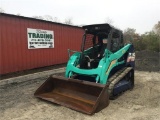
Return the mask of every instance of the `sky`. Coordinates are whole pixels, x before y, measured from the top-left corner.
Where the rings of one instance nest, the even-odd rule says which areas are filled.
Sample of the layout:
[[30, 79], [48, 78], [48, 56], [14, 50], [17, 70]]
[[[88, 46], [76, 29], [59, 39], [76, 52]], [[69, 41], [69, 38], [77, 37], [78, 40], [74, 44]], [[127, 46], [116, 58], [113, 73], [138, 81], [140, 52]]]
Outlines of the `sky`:
[[158, 23], [159, 20], [160, 22], [160, 0], [0, 0], [0, 8], [1, 8], [6, 12], [4, 13], [15, 14], [19, 14], [22, 16], [30, 17], [35, 16], [42, 16], [49, 15], [53, 17], [57, 17], [60, 21], [60, 22], [64, 22], [65, 19], [70, 18], [71, 18], [74, 25], [80, 25], [99, 24], [107, 22], [111, 23], [114, 26], [122, 30], [124, 30], [128, 28], [135, 28], [137, 33], [142, 34], [148, 31], [151, 31], [154, 25]]

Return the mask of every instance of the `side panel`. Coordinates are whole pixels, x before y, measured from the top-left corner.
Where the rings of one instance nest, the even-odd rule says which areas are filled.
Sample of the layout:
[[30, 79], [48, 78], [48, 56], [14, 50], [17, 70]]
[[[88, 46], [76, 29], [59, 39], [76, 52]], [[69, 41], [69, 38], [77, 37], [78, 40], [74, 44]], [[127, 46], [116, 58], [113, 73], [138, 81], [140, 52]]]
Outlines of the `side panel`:
[[[50, 22], [33, 19], [28, 19], [23, 17], [15, 16], [4, 14], [2, 14], [0, 18], [0, 74], [4, 74], [19, 71], [30, 69], [58, 64], [65, 63], [69, 60], [68, 59], [67, 49], [71, 49], [75, 50], [80, 51], [81, 43], [82, 36], [84, 32], [81, 28], [77, 27], [69, 26], [61, 24], [52, 23]], [[27, 30], [27, 28], [40, 29], [49, 30], [54, 31], [54, 48], [31, 49], [28, 49]]]

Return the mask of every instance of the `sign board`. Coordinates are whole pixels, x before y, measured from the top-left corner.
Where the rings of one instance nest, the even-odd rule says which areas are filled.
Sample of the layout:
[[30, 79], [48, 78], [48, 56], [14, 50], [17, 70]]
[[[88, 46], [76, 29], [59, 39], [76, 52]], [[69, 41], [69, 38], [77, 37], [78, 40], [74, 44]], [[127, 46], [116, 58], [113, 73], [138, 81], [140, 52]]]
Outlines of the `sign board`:
[[32, 49], [43, 48], [54, 48], [54, 33], [53, 31], [38, 29], [27, 28], [28, 44], [28, 49]]

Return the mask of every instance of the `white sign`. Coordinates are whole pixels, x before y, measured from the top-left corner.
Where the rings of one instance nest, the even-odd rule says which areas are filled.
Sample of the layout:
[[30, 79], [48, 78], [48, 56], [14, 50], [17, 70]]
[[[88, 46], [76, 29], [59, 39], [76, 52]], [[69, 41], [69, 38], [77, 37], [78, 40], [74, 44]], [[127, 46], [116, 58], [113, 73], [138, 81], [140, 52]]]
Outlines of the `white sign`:
[[52, 31], [39, 29], [35, 29], [27, 28], [28, 44], [28, 49], [44, 48], [54, 48], [54, 32]]

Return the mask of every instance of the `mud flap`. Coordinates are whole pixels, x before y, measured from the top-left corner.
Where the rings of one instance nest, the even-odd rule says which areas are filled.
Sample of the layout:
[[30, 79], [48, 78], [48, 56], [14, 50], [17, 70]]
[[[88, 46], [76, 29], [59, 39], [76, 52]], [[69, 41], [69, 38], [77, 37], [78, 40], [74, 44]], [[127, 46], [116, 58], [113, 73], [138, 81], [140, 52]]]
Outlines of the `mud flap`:
[[36, 91], [34, 95], [39, 98], [49, 101], [54, 103], [59, 104], [72, 109], [88, 114], [92, 114], [101, 110], [109, 105], [109, 104], [108, 85], [102, 85], [102, 84], [85, 81], [74, 79], [67, 79], [63, 77], [50, 76]]

